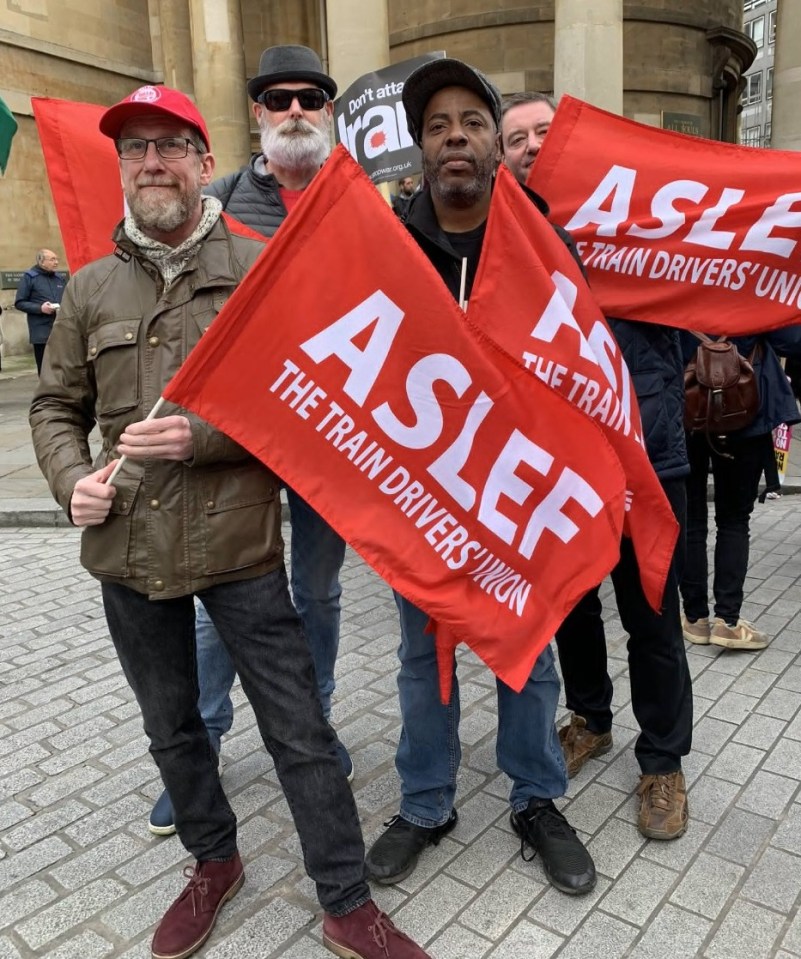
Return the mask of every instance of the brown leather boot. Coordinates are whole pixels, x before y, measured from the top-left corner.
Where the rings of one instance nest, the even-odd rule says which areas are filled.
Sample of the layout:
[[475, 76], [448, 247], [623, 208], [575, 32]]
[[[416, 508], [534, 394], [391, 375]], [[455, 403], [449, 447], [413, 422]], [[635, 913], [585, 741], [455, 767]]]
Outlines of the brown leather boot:
[[323, 943], [327, 949], [343, 959], [432, 959], [429, 955], [411, 939], [395, 927], [389, 918], [371, 900], [342, 917], [325, 914], [323, 922]]
[[183, 873], [190, 881], [180, 895], [168, 909], [157, 928], [151, 944], [152, 959], [185, 959], [200, 949], [212, 932], [221, 906], [238, 892], [244, 881], [244, 870], [238, 853], [228, 860], [198, 862], [195, 867], [187, 866]]
[[571, 714], [570, 722], [568, 726], [561, 727], [558, 732], [563, 751], [569, 778], [573, 778], [581, 769], [589, 759], [606, 753], [611, 750], [613, 743], [611, 732], [601, 733], [594, 733], [586, 728], [586, 720], [576, 714]]
[[685, 781], [682, 770], [671, 773], [658, 775], [649, 774], [641, 776], [637, 792], [641, 800], [638, 828], [642, 835], [648, 838], [660, 840], [669, 840], [678, 838], [686, 831], [688, 823], [688, 805]]

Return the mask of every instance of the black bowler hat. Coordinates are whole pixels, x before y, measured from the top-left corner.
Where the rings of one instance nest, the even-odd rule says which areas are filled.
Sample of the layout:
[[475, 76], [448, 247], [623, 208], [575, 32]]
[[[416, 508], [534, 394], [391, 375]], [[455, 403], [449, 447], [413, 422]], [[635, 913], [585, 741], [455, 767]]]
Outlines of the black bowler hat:
[[316, 52], [309, 48], [301, 45], [279, 45], [266, 49], [261, 55], [259, 65], [259, 75], [248, 82], [247, 87], [249, 95], [254, 102], [267, 86], [277, 83], [306, 81], [324, 90], [332, 100], [336, 97], [337, 86], [333, 79], [324, 73], [321, 61]]

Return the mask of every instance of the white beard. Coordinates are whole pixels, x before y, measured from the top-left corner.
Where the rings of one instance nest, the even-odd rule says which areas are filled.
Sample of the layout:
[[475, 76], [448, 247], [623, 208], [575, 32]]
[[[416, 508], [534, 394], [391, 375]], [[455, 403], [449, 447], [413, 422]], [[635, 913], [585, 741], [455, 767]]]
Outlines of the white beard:
[[301, 118], [295, 119], [287, 119], [275, 127], [266, 123], [261, 130], [261, 146], [264, 157], [279, 168], [315, 172], [322, 164], [330, 153], [329, 126], [326, 115], [321, 126], [316, 126]]

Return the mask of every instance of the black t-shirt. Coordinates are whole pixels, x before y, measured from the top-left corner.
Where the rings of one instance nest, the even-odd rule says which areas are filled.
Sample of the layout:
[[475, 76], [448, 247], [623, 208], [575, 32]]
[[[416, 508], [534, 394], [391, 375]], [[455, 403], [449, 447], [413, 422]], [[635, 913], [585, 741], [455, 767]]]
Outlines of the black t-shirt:
[[469, 299], [470, 294], [480, 258], [486, 226], [486, 221], [472, 230], [466, 232], [454, 233], [443, 231], [454, 251], [460, 259], [467, 258], [467, 272], [464, 299]]

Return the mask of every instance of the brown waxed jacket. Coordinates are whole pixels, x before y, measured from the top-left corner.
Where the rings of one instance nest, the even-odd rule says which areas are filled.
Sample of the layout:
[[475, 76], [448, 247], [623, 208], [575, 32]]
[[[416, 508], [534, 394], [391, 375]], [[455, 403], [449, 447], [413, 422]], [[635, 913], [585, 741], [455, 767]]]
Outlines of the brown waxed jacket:
[[[118, 439], [129, 424], [144, 419], [169, 381], [264, 247], [258, 241], [232, 236], [221, 218], [165, 295], [160, 274], [117, 227], [114, 237], [118, 250], [78, 271], [68, 284], [51, 337], [41, 378], [31, 406], [30, 419], [36, 456], [55, 498], [68, 514], [75, 482], [116, 458]], [[191, 462], [161, 460], [127, 461], [113, 483], [117, 492], [105, 523], [84, 529], [80, 562], [99, 580], [120, 583], [156, 599], [185, 595], [220, 582], [256, 577], [279, 567], [283, 560], [278, 479], [236, 442], [190, 413], [167, 402], [160, 415], [184, 414], [191, 424], [195, 450]], [[103, 446], [93, 466], [87, 438], [97, 421]]]

